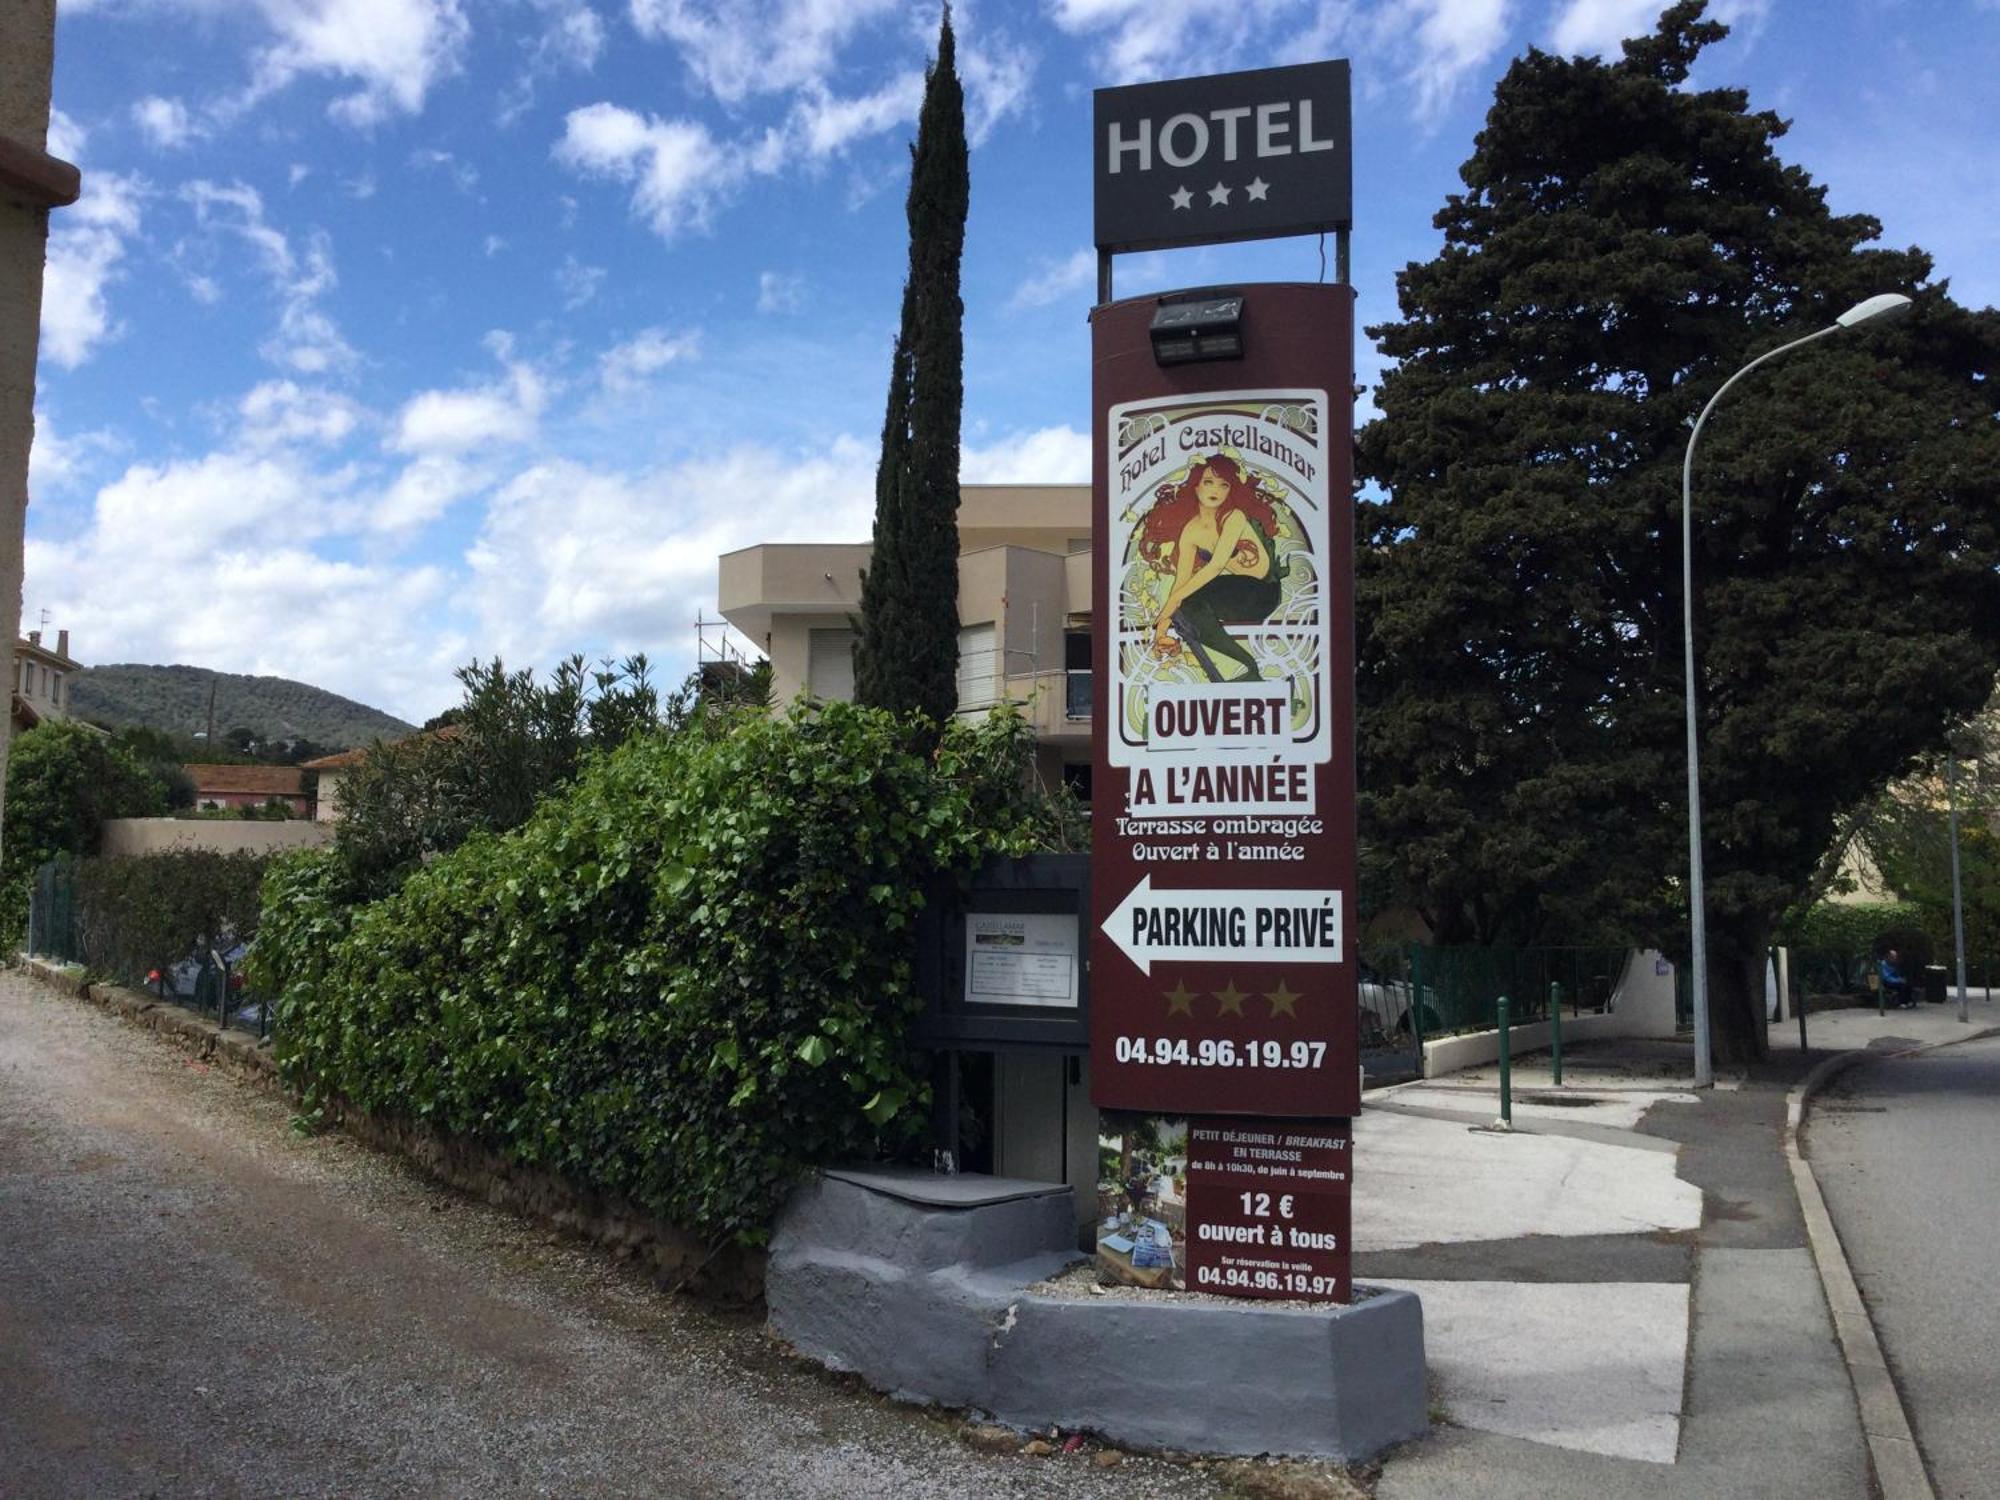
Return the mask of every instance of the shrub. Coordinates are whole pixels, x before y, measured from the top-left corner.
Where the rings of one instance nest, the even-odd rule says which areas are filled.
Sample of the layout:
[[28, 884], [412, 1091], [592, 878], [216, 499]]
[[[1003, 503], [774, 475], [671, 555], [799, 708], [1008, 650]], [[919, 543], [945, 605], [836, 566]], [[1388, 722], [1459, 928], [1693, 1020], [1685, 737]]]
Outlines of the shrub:
[[1017, 716], [947, 727], [933, 754], [934, 729], [837, 703], [779, 718], [745, 715], [726, 733], [649, 734], [594, 764], [515, 833], [478, 835], [412, 874], [392, 896], [346, 912], [347, 872], [326, 853], [284, 860], [271, 873], [254, 978], [280, 1001], [280, 1064], [309, 1106], [346, 1106], [428, 1122], [712, 1236], [757, 1241], [781, 1196], [807, 1165], [903, 1144], [921, 1123], [925, 1089], [903, 1037], [916, 997], [910, 939], [927, 885], [1031, 845], [1038, 799], [1025, 789], [1026, 732]]
[[0, 856], [0, 929], [10, 940], [24, 926], [28, 888], [36, 869], [59, 854], [93, 854], [106, 818], [150, 815], [165, 812], [165, 790], [124, 747], [77, 721], [49, 721], [31, 728], [13, 740], [6, 766], [4, 856]]
[[251, 940], [256, 935], [261, 909], [261, 886], [268, 857], [194, 849], [178, 849], [145, 855], [87, 859], [78, 864], [77, 921], [88, 967], [131, 983], [139, 981], [150, 970], [165, 970], [182, 959]]

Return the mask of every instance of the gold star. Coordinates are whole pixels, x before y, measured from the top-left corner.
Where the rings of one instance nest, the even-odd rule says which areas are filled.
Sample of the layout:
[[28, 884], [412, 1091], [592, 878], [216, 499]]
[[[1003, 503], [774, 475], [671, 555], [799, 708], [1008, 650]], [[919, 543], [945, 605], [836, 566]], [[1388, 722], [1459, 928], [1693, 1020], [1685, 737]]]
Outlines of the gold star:
[[1196, 994], [1187, 990], [1183, 981], [1178, 981], [1175, 990], [1166, 995], [1169, 1016], [1177, 1014], [1185, 1015], [1192, 1019], [1192, 1002]]
[[1282, 977], [1277, 989], [1265, 996], [1271, 1007], [1272, 1018], [1282, 1014], [1296, 1019], [1295, 1004], [1303, 995], [1289, 991]]
[[1229, 1014], [1243, 1015], [1242, 1004], [1247, 995], [1237, 990], [1232, 978], [1223, 992], [1216, 992], [1216, 997], [1219, 1003], [1218, 1015]]

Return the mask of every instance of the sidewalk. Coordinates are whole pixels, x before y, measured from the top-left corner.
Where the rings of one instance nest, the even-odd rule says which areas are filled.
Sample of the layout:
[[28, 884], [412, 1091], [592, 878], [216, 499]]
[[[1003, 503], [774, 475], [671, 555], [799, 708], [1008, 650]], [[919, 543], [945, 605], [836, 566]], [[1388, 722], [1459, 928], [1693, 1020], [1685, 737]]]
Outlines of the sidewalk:
[[1865, 1500], [1872, 1493], [1866, 1444], [1782, 1146], [1786, 1093], [1824, 1058], [1853, 1048], [1923, 1046], [2000, 1025], [2000, 1004], [1973, 993], [1970, 1024], [1957, 1022], [1955, 1002], [1903, 1011], [1848, 1010], [1811, 1015], [1803, 1054], [1794, 1019], [1771, 1026], [1772, 1059], [1695, 1094], [1687, 1042], [1611, 1040], [1565, 1048], [1564, 1086], [1553, 1087], [1546, 1052], [1514, 1066], [1514, 1134], [1487, 1132], [1499, 1112], [1496, 1068], [1369, 1093], [1356, 1128], [1355, 1278], [1413, 1289], [1424, 1299], [1429, 1362], [1444, 1426], [1386, 1462], [1380, 1500], [1483, 1497], [1756, 1496]]

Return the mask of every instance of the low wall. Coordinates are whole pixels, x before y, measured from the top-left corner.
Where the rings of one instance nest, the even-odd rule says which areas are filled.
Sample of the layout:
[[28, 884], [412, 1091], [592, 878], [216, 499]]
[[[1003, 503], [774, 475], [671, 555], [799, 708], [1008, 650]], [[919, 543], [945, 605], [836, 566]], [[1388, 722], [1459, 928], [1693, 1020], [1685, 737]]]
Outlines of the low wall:
[[[764, 1296], [765, 1255], [762, 1251], [727, 1243], [718, 1248], [683, 1229], [550, 1173], [518, 1166], [488, 1148], [416, 1123], [334, 1110], [335, 1123], [348, 1134], [374, 1148], [405, 1157], [428, 1176], [493, 1205], [571, 1233], [608, 1249], [619, 1259], [637, 1261], [664, 1287], [692, 1290], [729, 1305], [753, 1305]], [[24, 956], [21, 968], [58, 991], [84, 999], [206, 1061], [226, 1068], [280, 1096], [285, 1095], [271, 1042], [224, 1028], [192, 1011], [144, 992], [84, 979], [82, 972]]]
[[197, 849], [228, 853], [245, 852], [261, 855], [283, 850], [321, 846], [333, 840], [334, 826], [302, 820], [278, 821], [223, 819], [123, 818], [104, 821], [99, 853], [109, 856], [144, 855], [178, 849]]
[[[1563, 1016], [1562, 1031], [1565, 1042], [1621, 1037], [1675, 1037], [1678, 1033], [1675, 1005], [1675, 977], [1671, 967], [1661, 975], [1661, 955], [1655, 950], [1632, 950], [1606, 1012]], [[1495, 1062], [1500, 1054], [1497, 1029], [1427, 1039], [1423, 1044], [1422, 1076], [1429, 1078]], [[1510, 1049], [1515, 1055], [1550, 1048], [1553, 1030], [1547, 1021], [1510, 1026]]]
[[1071, 1189], [1054, 1185], [887, 1170], [827, 1174], [797, 1191], [775, 1226], [766, 1295], [771, 1327], [801, 1353], [903, 1399], [972, 1408], [1018, 1429], [1081, 1428], [1122, 1444], [1196, 1452], [1302, 1455], [1357, 1463], [1427, 1430], [1427, 1402], [1421, 1305], [1409, 1291], [1357, 1287], [1351, 1306], [1314, 1306], [1181, 1294], [1094, 1294], [1089, 1287], [1048, 1281], [1077, 1262]]

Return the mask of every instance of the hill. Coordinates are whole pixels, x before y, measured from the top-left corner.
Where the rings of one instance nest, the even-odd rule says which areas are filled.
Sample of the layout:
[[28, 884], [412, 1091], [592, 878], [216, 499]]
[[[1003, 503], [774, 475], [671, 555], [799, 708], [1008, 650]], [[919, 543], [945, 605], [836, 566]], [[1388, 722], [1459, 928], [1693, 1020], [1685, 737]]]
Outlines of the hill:
[[393, 738], [410, 733], [415, 727], [389, 714], [309, 684], [277, 677], [220, 673], [185, 665], [112, 664], [87, 668], [72, 678], [70, 704], [73, 715], [113, 726], [144, 725], [179, 735], [192, 735], [207, 729], [210, 685], [215, 684], [215, 729], [218, 740], [232, 728], [249, 727], [260, 741], [305, 738], [330, 751], [368, 744], [377, 738]]

